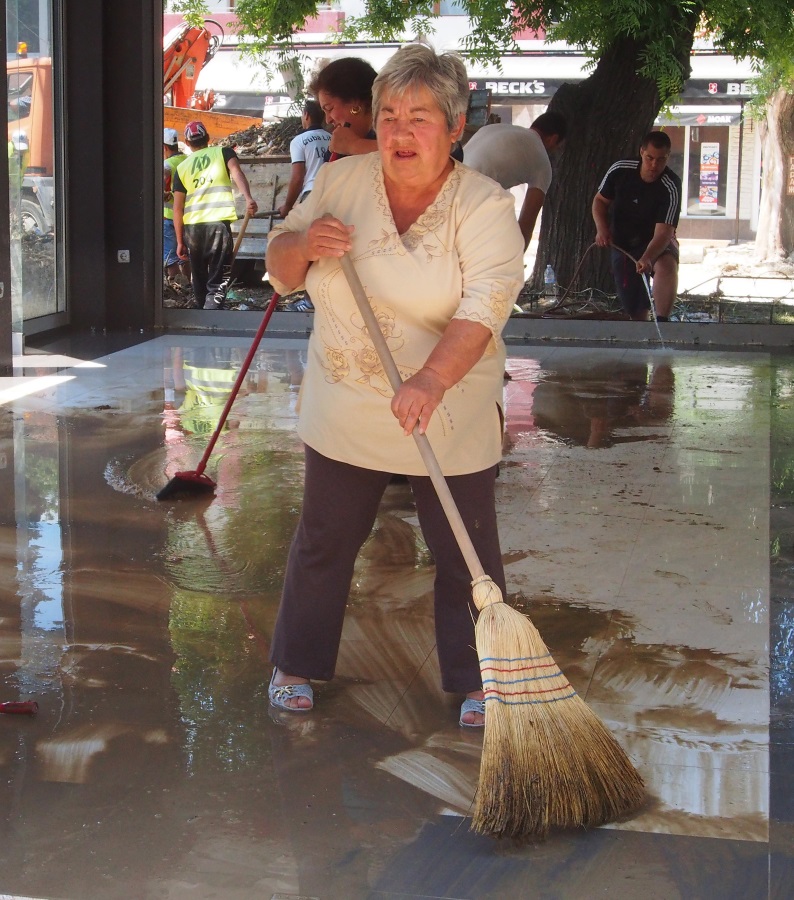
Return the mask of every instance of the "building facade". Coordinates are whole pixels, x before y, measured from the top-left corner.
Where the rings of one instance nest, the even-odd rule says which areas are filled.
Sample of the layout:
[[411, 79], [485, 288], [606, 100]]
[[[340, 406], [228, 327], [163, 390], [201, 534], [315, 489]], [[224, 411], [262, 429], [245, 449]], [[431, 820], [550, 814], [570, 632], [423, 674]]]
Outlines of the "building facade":
[[[133, 5], [90, 0], [3, 0], [7, 53], [8, 186], [2, 193], [10, 208], [0, 211], [0, 278], [0, 366], [8, 367], [28, 336], [66, 326], [97, 331], [144, 330], [178, 324], [193, 311], [163, 309], [161, 280], [162, 39], [174, 22], [160, 0]], [[761, 162], [755, 127], [741, 115], [749, 94], [749, 69], [703, 45], [692, 55], [693, 72], [679, 104], [659, 120], [673, 137], [674, 160], [686, 188], [681, 236], [752, 239], [757, 218]], [[542, 34], [519, 35], [522, 54], [503, 58], [501, 73], [489, 66], [470, 66], [471, 86], [491, 90], [492, 110], [504, 120], [528, 125], [546, 106], [560, 84], [585, 77], [584, 59], [563, 45], [545, 44]], [[274, 110], [287, 110], [291, 101], [281, 73], [243, 59], [233, 27], [233, 3], [210, 3], [212, 16], [225, 26], [222, 47], [200, 76], [198, 87], [214, 89], [219, 110], [273, 115]], [[378, 70], [398, 46], [336, 43], [344, 17], [363, 11], [361, 2], [329, 3], [296, 37], [296, 50], [305, 77], [323, 60], [342, 55], [362, 55]], [[439, 49], [460, 49], [469, 23], [456, 3], [439, 3], [438, 30], [426, 39]], [[49, 153], [34, 159], [43, 146]]]
[[[673, 146], [671, 166], [682, 179], [684, 194], [679, 234], [683, 238], [745, 240], [753, 238], [757, 224], [760, 192], [761, 150], [754, 122], [743, 114], [746, 102], [751, 98], [751, 64], [715, 51], [707, 39], [697, 39], [691, 59], [692, 72], [677, 105], [665, 110], [656, 123], [670, 133]], [[562, 43], [546, 43], [544, 34], [524, 32], [516, 39], [522, 53], [503, 56], [500, 68], [473, 63], [469, 68], [473, 88], [491, 90], [492, 111], [505, 122], [527, 125], [544, 110], [562, 83], [575, 83], [587, 77], [585, 56]], [[270, 72], [241, 56], [234, 30], [233, 4], [220, 0], [212, 5], [215, 17], [227, 28], [222, 50], [200, 75], [199, 84], [216, 92], [216, 108], [273, 119], [289, 113], [292, 100], [279, 71]], [[336, 44], [337, 34], [346, 17], [361, 14], [364, 5], [354, 0], [340, 0], [321, 12], [295, 39], [295, 48], [306, 81], [315, 66], [338, 56], [355, 55], [367, 59], [377, 71], [399, 45]], [[468, 20], [457, 2], [437, 3], [439, 18], [436, 33], [424, 37], [438, 50], [460, 50], [468, 31]], [[167, 26], [175, 24], [180, 17], [166, 15]]]

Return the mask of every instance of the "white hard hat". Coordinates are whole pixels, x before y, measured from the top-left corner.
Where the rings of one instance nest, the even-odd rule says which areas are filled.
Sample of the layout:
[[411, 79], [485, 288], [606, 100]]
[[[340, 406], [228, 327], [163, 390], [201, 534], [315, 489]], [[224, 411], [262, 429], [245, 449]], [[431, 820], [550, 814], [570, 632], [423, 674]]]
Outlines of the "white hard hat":
[[29, 146], [26, 133], [18, 130], [11, 133], [11, 140], [16, 150], [20, 151], [29, 149]]

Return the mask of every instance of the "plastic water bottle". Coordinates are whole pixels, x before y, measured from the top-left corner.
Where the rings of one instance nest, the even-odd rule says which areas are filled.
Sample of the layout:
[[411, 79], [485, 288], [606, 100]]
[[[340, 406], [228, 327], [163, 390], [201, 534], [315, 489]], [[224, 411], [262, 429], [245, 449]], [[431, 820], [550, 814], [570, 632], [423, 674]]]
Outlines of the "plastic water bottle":
[[544, 294], [547, 299], [556, 299], [557, 293], [556, 275], [552, 266], [548, 264], [545, 269], [544, 276]]

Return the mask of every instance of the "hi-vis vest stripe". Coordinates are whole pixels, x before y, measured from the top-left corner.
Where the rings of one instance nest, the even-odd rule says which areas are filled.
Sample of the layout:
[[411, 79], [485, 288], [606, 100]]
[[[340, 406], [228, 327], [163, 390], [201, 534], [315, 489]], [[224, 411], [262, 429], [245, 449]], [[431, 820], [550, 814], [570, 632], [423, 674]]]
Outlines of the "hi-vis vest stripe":
[[209, 147], [190, 154], [177, 168], [178, 175], [187, 192], [184, 211], [184, 224], [192, 224], [206, 222], [232, 221], [237, 219], [231, 182], [227, 167], [224, 161], [222, 147]]
[[[186, 159], [186, 154], [178, 154], [164, 160], [164, 166], [170, 170], [167, 190], [171, 192], [172, 188], [173, 173], [181, 162]], [[173, 219], [173, 200], [164, 202], [164, 218]]]
[[185, 364], [183, 369], [186, 386], [195, 391], [204, 398], [202, 402], [207, 403], [214, 403], [219, 402], [212, 395], [225, 395], [230, 393], [239, 373], [238, 369], [224, 369], [204, 367], [196, 367]]

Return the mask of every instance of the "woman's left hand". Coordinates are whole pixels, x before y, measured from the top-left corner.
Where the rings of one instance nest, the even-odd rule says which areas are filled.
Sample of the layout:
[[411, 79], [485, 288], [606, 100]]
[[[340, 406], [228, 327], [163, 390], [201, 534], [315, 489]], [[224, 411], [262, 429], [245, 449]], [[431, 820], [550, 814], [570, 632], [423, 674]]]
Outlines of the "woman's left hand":
[[333, 130], [329, 147], [332, 153], [343, 156], [357, 155], [377, 151], [377, 140], [363, 136], [347, 125], [343, 127], [338, 127]]
[[425, 366], [404, 382], [391, 400], [391, 410], [400, 423], [406, 436], [410, 435], [417, 426], [420, 434], [425, 433], [434, 412], [443, 398], [446, 388], [438, 374]]

